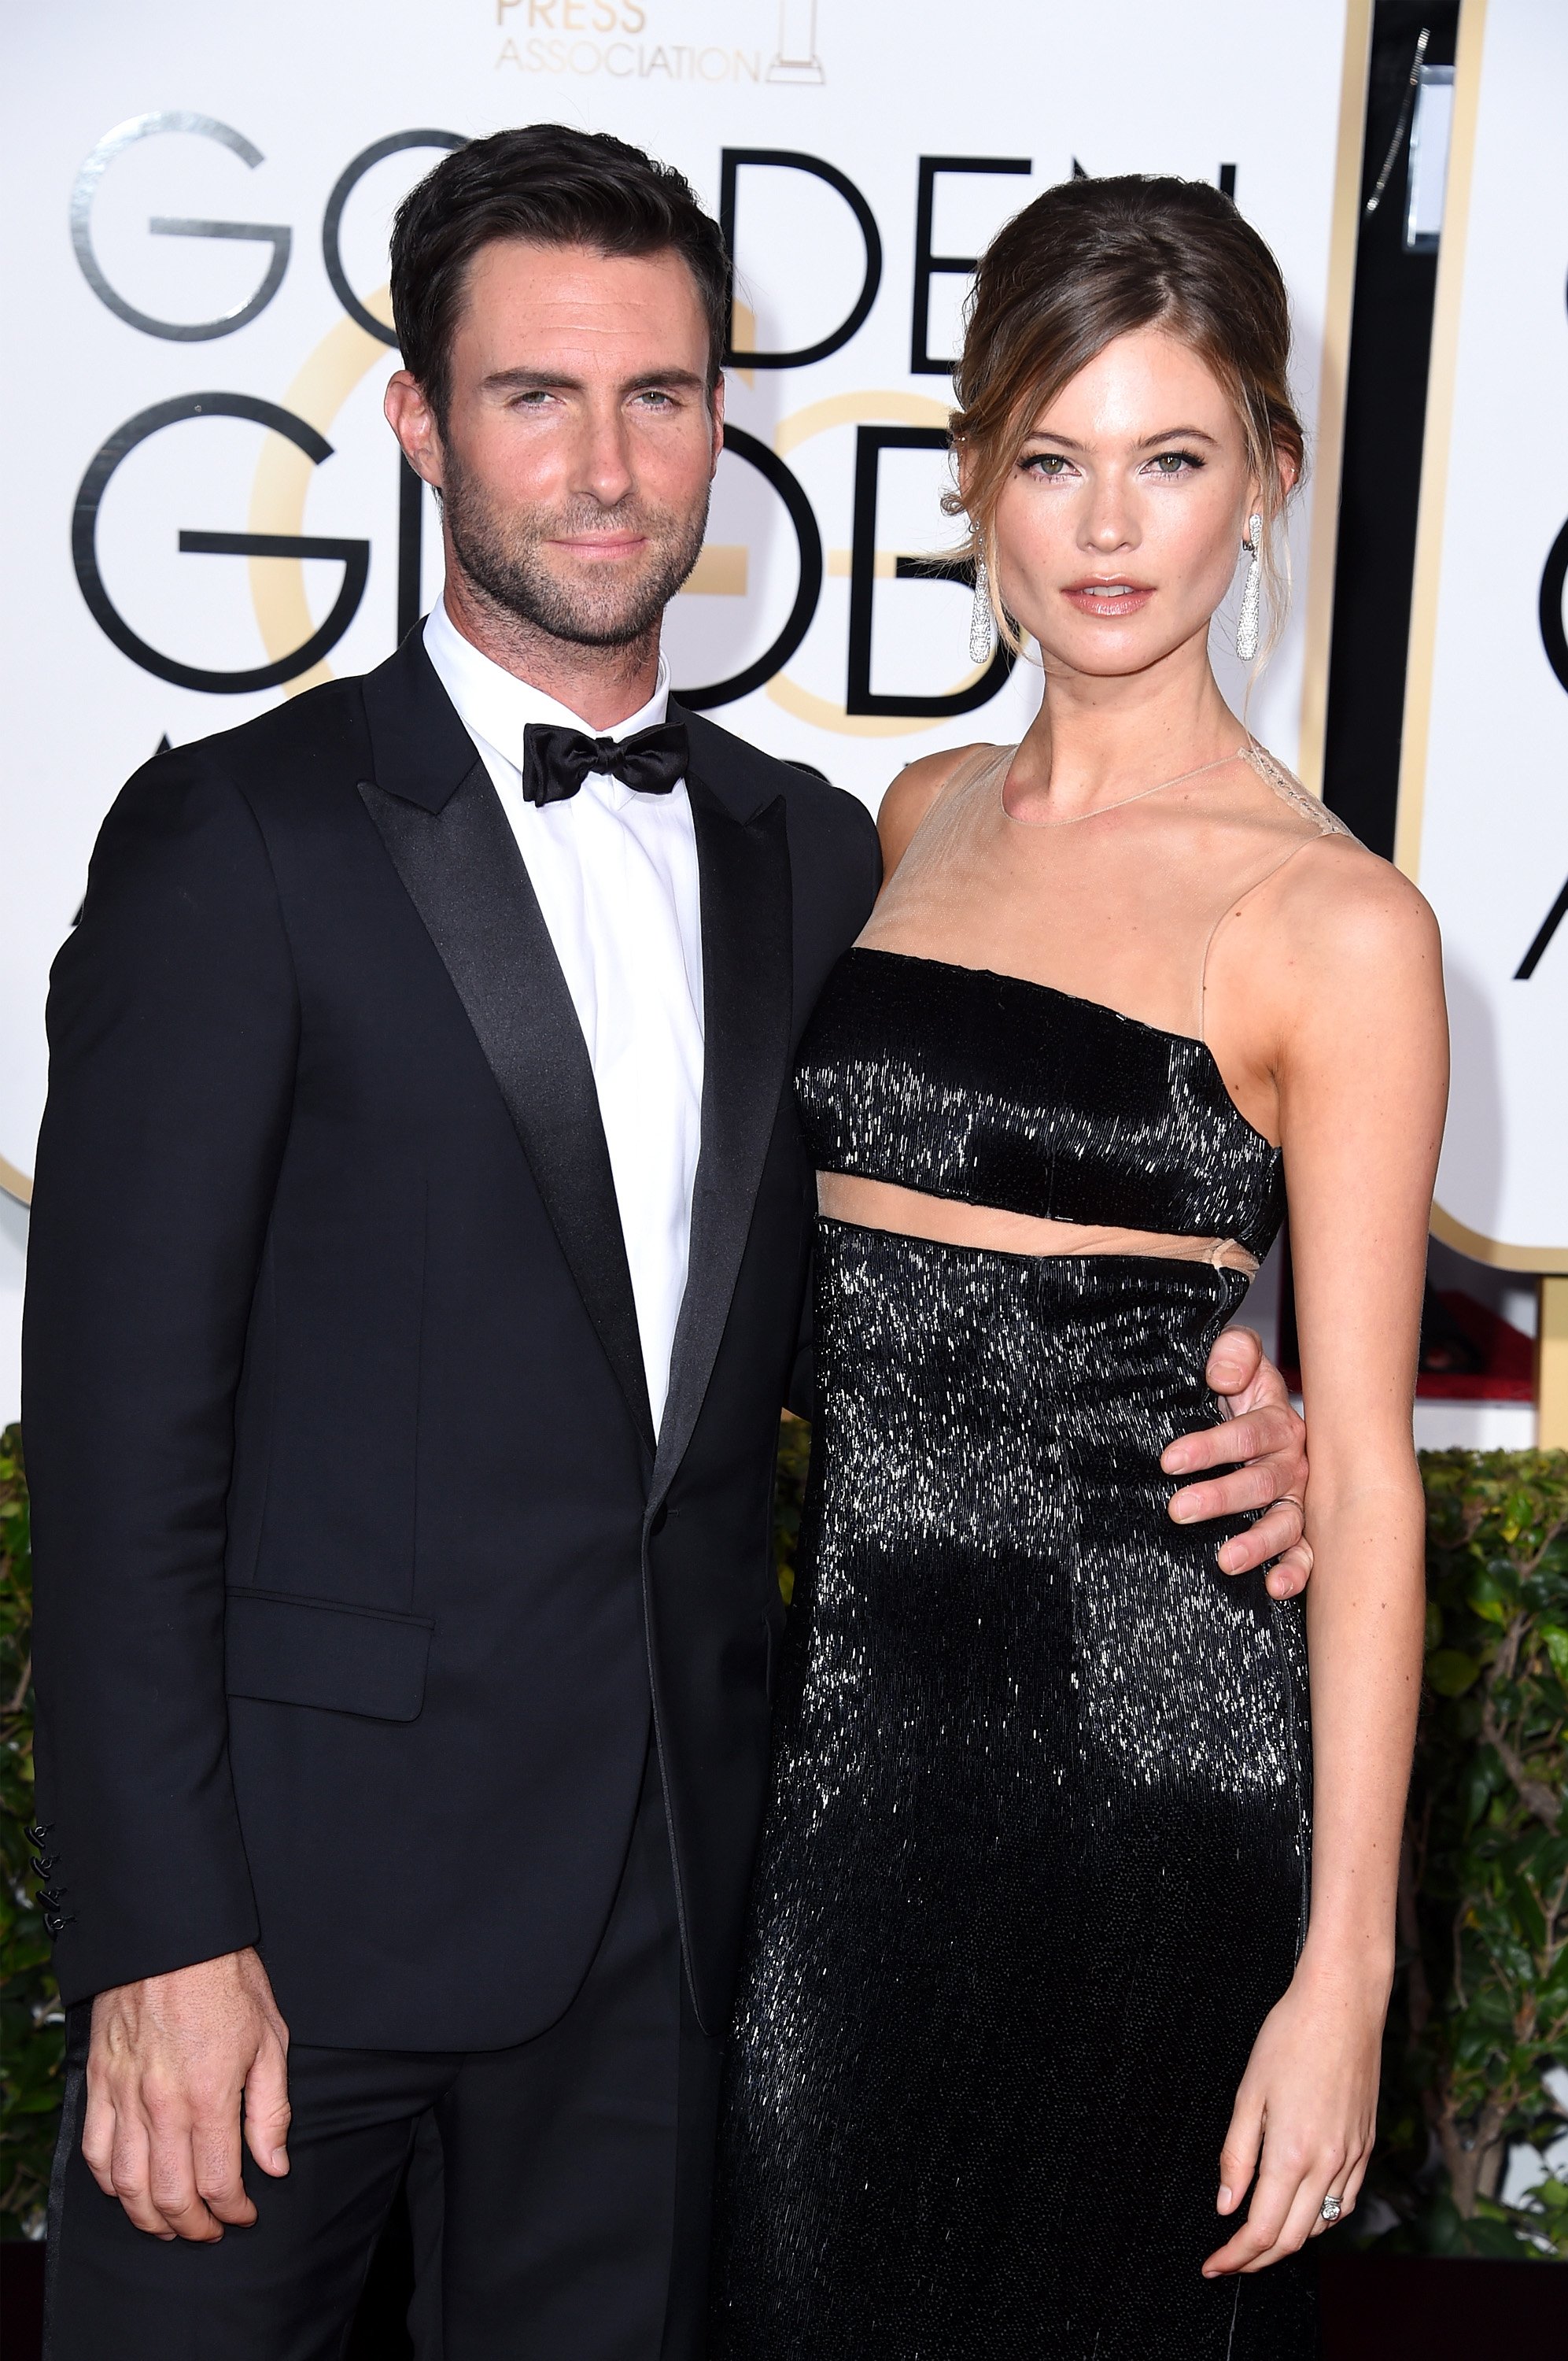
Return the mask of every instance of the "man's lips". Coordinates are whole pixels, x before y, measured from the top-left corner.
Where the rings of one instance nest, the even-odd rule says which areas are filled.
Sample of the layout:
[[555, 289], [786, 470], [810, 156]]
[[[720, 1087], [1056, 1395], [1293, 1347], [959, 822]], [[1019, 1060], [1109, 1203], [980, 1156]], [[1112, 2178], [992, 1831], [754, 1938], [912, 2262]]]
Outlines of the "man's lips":
[[614, 560], [636, 554], [646, 546], [646, 538], [641, 534], [622, 533], [577, 536], [564, 536], [554, 539], [553, 545], [576, 557], [595, 561]]
[[1063, 596], [1083, 614], [1112, 619], [1129, 616], [1140, 611], [1154, 595], [1153, 588], [1123, 577], [1091, 577], [1065, 587]]

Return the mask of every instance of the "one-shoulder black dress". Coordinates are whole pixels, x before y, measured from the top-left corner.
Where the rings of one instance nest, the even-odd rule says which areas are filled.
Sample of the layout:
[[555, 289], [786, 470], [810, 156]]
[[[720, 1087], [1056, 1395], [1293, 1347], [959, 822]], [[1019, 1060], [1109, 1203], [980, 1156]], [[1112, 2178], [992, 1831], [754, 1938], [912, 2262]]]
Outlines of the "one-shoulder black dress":
[[[1205, 2282], [1200, 2265], [1229, 2233], [1214, 2211], [1220, 2147], [1254, 2037], [1290, 1979], [1306, 1923], [1310, 1801], [1305, 1642], [1300, 1610], [1213, 1563], [1223, 1528], [1175, 1526], [1158, 1455], [1174, 1436], [1212, 1422], [1205, 1358], [1248, 1281], [1204, 1260], [1003, 1254], [822, 1220], [817, 1256], [817, 1412], [803, 1561], [780, 1696], [776, 1759], [728, 2079], [716, 2223], [715, 2361], [1297, 2361], [1317, 2350], [1308, 2256], [1245, 2278]], [[1261, 1258], [1282, 1218], [1281, 1156], [1238, 1113], [1204, 1044], [1018, 979], [861, 947], [840, 963], [806, 1038], [796, 1086], [817, 1166], [1026, 1214], [1242, 1243]]]

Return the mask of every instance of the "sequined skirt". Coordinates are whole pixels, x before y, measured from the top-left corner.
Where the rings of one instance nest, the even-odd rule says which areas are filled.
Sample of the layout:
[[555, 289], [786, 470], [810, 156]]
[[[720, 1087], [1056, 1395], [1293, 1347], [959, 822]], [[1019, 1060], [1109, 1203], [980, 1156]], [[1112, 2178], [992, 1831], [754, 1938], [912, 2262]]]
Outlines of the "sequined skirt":
[[1173, 1525], [1159, 1452], [1217, 1411], [1201, 1375], [1211, 1344], [1246, 1290], [1238, 1274], [1198, 1264], [1122, 1257], [1033, 1258], [955, 1247], [823, 1220], [817, 1227], [817, 1417], [801, 1574], [781, 1685], [775, 1763], [728, 2072], [716, 2220], [715, 2361], [1297, 2361], [1317, 2350], [1307, 2258], [1240, 2280], [1204, 2282], [1199, 2266], [1224, 2235], [1214, 2209], [1220, 2147], [1253, 2037], [1290, 1977], [1304, 1923], [1309, 1779], [1304, 1640], [1299, 1611], [1213, 1565], [1218, 1531]]

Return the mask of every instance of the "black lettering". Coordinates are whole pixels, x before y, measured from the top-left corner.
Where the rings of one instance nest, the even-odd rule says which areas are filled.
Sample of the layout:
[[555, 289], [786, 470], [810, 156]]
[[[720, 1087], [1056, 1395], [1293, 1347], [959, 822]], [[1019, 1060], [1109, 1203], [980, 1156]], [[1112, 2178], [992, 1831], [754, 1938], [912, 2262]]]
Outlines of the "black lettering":
[[[878, 487], [881, 455], [886, 450], [947, 450], [948, 435], [936, 427], [862, 426], [858, 429], [853, 513], [846, 712], [850, 714], [925, 719], [950, 717], [974, 710], [992, 699], [1008, 677], [1014, 659], [1011, 649], [1002, 643], [981, 678], [957, 690], [938, 695], [873, 693], [871, 683]], [[969, 561], [900, 557], [895, 564], [895, 577], [954, 582], [973, 590], [973, 566]]]
[[111, 285], [99, 265], [90, 238], [93, 203], [107, 167], [123, 149], [145, 137], [170, 133], [185, 133], [208, 137], [225, 147], [253, 170], [265, 160], [261, 153], [237, 130], [204, 115], [174, 111], [143, 115], [117, 127], [98, 143], [81, 167], [73, 188], [70, 212], [71, 241], [82, 270], [99, 299], [119, 318], [146, 335], [174, 341], [203, 341], [230, 335], [258, 315], [271, 301], [282, 280], [291, 253], [291, 232], [287, 225], [154, 216], [148, 225], [152, 235], [258, 242], [271, 246], [271, 256], [259, 288], [244, 304], [213, 321], [191, 324], [161, 322], [130, 305]]
[[421, 620], [422, 557], [423, 482], [400, 450], [399, 477], [399, 521], [396, 633], [399, 644]]
[[978, 258], [938, 257], [931, 251], [936, 181], [940, 174], [1030, 175], [1032, 159], [939, 156], [919, 158], [910, 366], [912, 374], [949, 374], [955, 365], [954, 357], [932, 357], [927, 350], [930, 285], [934, 275], [970, 274], [975, 268]]
[[181, 531], [178, 543], [181, 553], [341, 560], [344, 579], [330, 615], [300, 648], [284, 657], [244, 671], [222, 672], [192, 665], [153, 648], [130, 629], [114, 607], [102, 581], [95, 551], [96, 522], [104, 491], [122, 460], [138, 445], [169, 425], [197, 417], [222, 416], [248, 420], [286, 436], [317, 466], [332, 456], [333, 447], [305, 421], [275, 404], [242, 393], [203, 392], [176, 398], [140, 412], [116, 430], [95, 455], [77, 492], [72, 519], [72, 557], [77, 578], [89, 610], [110, 641], [142, 669], [173, 685], [215, 694], [236, 694], [275, 687], [306, 672], [332, 648], [350, 626], [362, 598], [368, 573], [369, 544], [363, 540]]
[[385, 158], [403, 150], [428, 148], [454, 151], [467, 144], [466, 137], [442, 130], [423, 128], [389, 135], [358, 153], [344, 170], [329, 196], [323, 222], [323, 254], [328, 279], [345, 311], [367, 333], [389, 346], [397, 346], [397, 335], [366, 308], [350, 286], [341, 259], [340, 236], [342, 215], [349, 196], [366, 173]]
[[[721, 151], [720, 225], [731, 268], [731, 346], [725, 355], [725, 364], [768, 369], [803, 367], [827, 357], [850, 342], [869, 315], [879, 290], [883, 266], [882, 244], [874, 217], [862, 193], [846, 175], [824, 160], [798, 151], [763, 148], [726, 148]], [[815, 344], [789, 353], [738, 352], [733, 347], [733, 268], [738, 175], [744, 167], [800, 170], [818, 178], [844, 199], [858, 223], [864, 245], [865, 265], [861, 290], [851, 311], [839, 327]]]
[[1565, 882], [1515, 973], [1514, 980], [1526, 982], [1531, 978], [1564, 918], [1568, 917], [1568, 882]]
[[737, 700], [762, 686], [786, 664], [810, 629], [819, 599], [824, 570], [820, 536], [808, 499], [792, 470], [764, 442], [728, 423], [724, 430], [724, 448], [754, 467], [781, 498], [795, 531], [799, 555], [799, 575], [796, 594], [789, 617], [773, 644], [751, 664], [727, 680], [695, 688], [680, 688], [674, 692], [681, 702], [694, 710], [707, 710]]
[[1541, 579], [1538, 613], [1541, 634], [1546, 657], [1559, 684], [1568, 692], [1568, 639], [1564, 632], [1563, 608], [1565, 583], [1568, 579], [1568, 523], [1564, 523], [1549, 553]]

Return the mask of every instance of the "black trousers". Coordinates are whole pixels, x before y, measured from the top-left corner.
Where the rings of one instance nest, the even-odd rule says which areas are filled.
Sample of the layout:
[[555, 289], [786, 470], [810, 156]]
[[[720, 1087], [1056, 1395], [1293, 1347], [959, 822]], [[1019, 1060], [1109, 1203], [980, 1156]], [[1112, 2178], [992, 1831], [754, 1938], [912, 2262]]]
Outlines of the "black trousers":
[[80, 2155], [89, 2009], [73, 2013], [65, 2111], [50, 2204], [45, 2361], [326, 2361], [342, 2354], [378, 2235], [407, 2169], [418, 2271], [412, 2318], [421, 2361], [698, 2361], [706, 2335], [708, 2226], [720, 2047], [698, 2029], [685, 1989], [665, 1820], [656, 1769], [650, 1767], [617, 1900], [589, 1972], [570, 2008], [552, 2028], [510, 2050], [457, 2054], [291, 2048], [290, 2176], [278, 2181], [245, 2166], [258, 2220], [211, 2246], [158, 2240], [132, 2227], [117, 2201], [101, 2193]]

